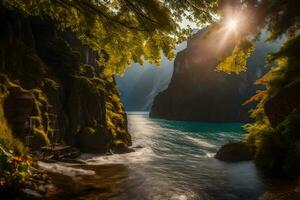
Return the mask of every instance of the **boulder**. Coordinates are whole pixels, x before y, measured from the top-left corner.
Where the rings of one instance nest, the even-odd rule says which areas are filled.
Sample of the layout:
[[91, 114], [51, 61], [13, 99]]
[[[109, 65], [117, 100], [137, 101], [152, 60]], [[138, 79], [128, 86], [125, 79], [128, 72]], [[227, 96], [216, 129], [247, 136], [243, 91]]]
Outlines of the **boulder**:
[[224, 161], [234, 162], [241, 161], [245, 161], [252, 160], [254, 156], [254, 150], [250, 145], [245, 142], [231, 142], [222, 146], [220, 150], [216, 153], [215, 158]]
[[121, 154], [126, 153], [134, 152], [134, 149], [128, 147], [124, 142], [120, 141], [116, 141], [114, 144], [113, 151], [115, 153]]
[[25, 199], [29, 199], [27, 200], [32, 199], [30, 200], [38, 199], [42, 199], [43, 197], [42, 195], [35, 191], [31, 189], [25, 188], [27, 189], [23, 189], [22, 192], [22, 198]]

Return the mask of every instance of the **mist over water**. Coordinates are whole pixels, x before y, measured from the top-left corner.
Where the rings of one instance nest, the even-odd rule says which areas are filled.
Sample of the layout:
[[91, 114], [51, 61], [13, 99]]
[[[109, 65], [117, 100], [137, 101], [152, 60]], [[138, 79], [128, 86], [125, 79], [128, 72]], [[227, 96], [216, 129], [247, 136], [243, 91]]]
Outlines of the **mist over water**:
[[[132, 200], [173, 199], [183, 200], [204, 199], [231, 200], [255, 200], [264, 190], [264, 185], [257, 173], [255, 167], [252, 162], [228, 163], [216, 160], [213, 157], [217, 150], [223, 143], [241, 139], [243, 133], [242, 124], [220, 124], [170, 121], [165, 120], [151, 119], [148, 118], [148, 113], [128, 113], [129, 129], [132, 135], [133, 143], [133, 147], [136, 151], [132, 153], [107, 156], [103, 156], [83, 155], [82, 157], [89, 165], [65, 166], [71, 169], [79, 169], [79, 171], [73, 170], [72, 179], [80, 177], [97, 189], [87, 194], [80, 194], [86, 199], [128, 199]], [[87, 173], [80, 171], [86, 169]]]

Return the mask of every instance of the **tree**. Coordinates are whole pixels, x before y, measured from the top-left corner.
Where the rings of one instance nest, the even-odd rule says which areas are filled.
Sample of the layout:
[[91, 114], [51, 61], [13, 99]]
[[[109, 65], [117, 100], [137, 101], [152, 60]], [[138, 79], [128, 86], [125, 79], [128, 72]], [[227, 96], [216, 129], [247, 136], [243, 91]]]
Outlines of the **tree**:
[[[269, 41], [274, 40], [283, 35], [285, 35], [289, 38], [297, 37], [298, 34], [300, 9], [299, 1], [295, 0], [243, 0], [239, 1], [235, 0], [189, 0], [185, 1], [167, 0], [42, 0], [29, 0], [25, 1], [19, 0], [3, 0], [3, 4], [7, 7], [13, 9], [17, 9], [27, 15], [34, 16], [41, 16], [52, 19], [60, 30], [64, 30], [69, 29], [75, 32], [80, 40], [91, 47], [100, 54], [99, 64], [104, 65], [108, 74], [121, 74], [131, 62], [143, 63], [144, 59], [152, 63], [159, 64], [162, 52], [169, 58], [173, 57], [173, 50], [176, 44], [185, 39], [187, 35], [191, 33], [191, 29], [180, 25], [185, 18], [199, 25], [203, 25], [211, 23], [214, 31], [223, 26], [230, 17], [242, 18], [239, 29], [239, 35], [237, 39], [237, 45], [231, 56], [221, 62], [217, 69], [222, 71], [238, 73], [245, 70], [246, 61], [253, 49], [253, 43], [257, 38], [261, 30], [266, 29], [270, 34]], [[216, 15], [220, 15], [220, 20], [216, 21]], [[108, 53], [109, 59], [105, 59]], [[234, 62], [239, 59], [241, 62]]]
[[[56, 24], [59, 29], [63, 31], [68, 29], [76, 33], [79, 39], [84, 43], [89, 45], [100, 54], [99, 64], [104, 65], [106, 74], [121, 74], [132, 61], [142, 64], [145, 59], [151, 63], [160, 64], [161, 51], [169, 58], [173, 58], [173, 51], [176, 45], [183, 40], [191, 32], [191, 28], [183, 28], [180, 24], [184, 18], [194, 21], [198, 24], [202, 24], [213, 21], [213, 15], [216, 11], [217, 0], [200, 1], [194, 0], [183, 1], [169, 0], [63, 0], [29, 0], [25, 1], [19, 0], [4, 0], [3, 3], [6, 7], [18, 10], [29, 16], [41, 16], [52, 19]], [[108, 61], [107, 59], [107, 53], [109, 56]]]
[[[258, 37], [261, 31], [265, 30], [269, 32], [269, 37], [268, 41], [272, 41], [284, 36], [287, 39], [278, 52], [269, 55], [268, 62], [272, 69], [256, 83], [266, 85], [265, 91], [259, 91], [250, 101], [255, 100], [259, 102], [257, 106], [252, 112], [252, 116], [255, 120], [255, 122], [246, 126], [248, 133], [248, 140], [256, 149], [256, 155], [255, 160], [258, 167], [268, 174], [274, 176], [282, 175], [294, 178], [300, 172], [300, 137], [299, 133], [300, 115], [300, 106], [299, 102], [300, 98], [300, 86], [299, 82], [300, 76], [300, 46], [300, 36], [299, 32], [300, 22], [300, 2], [295, 0], [245, 0], [238, 3], [235, 1], [226, 0], [221, 2], [222, 12], [223, 19], [228, 17], [228, 7], [236, 15], [242, 14], [245, 18], [240, 29], [236, 47], [233, 51], [231, 55], [221, 61], [217, 69], [229, 72], [239, 73], [246, 70], [247, 59], [251, 52], [254, 42]], [[241, 60], [244, 62], [236, 62]]]
[[[39, 16], [51, 19], [61, 31], [68, 30], [75, 32], [80, 40], [94, 49], [99, 55], [99, 65], [104, 65], [106, 75], [121, 74], [131, 62], [143, 63], [144, 59], [152, 63], [159, 64], [162, 51], [168, 58], [172, 58], [175, 45], [182, 41], [191, 33], [191, 29], [181, 26], [182, 20], [187, 19], [199, 25], [212, 24], [209, 28], [212, 32], [225, 27], [231, 17], [240, 20], [236, 40], [236, 46], [227, 58], [222, 58], [217, 70], [224, 71], [228, 73], [239, 73], [247, 69], [247, 60], [254, 48], [254, 43], [263, 29], [269, 33], [269, 42], [285, 35], [287, 39], [280, 51], [270, 56], [269, 63], [278, 63], [260, 82], [267, 86], [266, 91], [260, 91], [257, 96], [251, 99], [260, 100], [257, 107], [252, 113], [256, 123], [246, 126], [250, 134], [249, 138], [257, 148], [257, 161], [262, 168], [272, 171], [291, 172], [298, 172], [300, 168], [297, 164], [300, 156], [300, 139], [297, 135], [297, 122], [299, 125], [299, 105], [293, 105], [290, 112], [285, 114], [284, 119], [276, 126], [270, 124], [270, 117], [266, 113], [266, 103], [275, 96], [292, 87], [294, 92], [299, 92], [300, 62], [299, 52], [300, 2], [296, 0], [187, 0], [183, 1], [171, 0], [25, 0], [3, 0], [2, 4], [8, 8], [17, 10], [29, 16]], [[259, 161], [269, 158], [264, 164]], [[279, 152], [280, 156], [275, 155]]]
[[262, 31], [267, 31], [269, 34], [268, 42], [273, 41], [283, 36], [284, 36], [288, 39], [292, 39], [299, 36], [298, 30], [300, 25], [300, 2], [295, 0], [244, 0], [240, 1], [228, 0], [221, 0], [219, 3], [220, 14], [222, 19], [217, 25], [217, 27], [222, 27], [228, 18], [238, 18], [239, 22], [238, 29], [237, 45], [232, 54], [227, 59], [223, 59], [218, 68], [218, 70], [222, 71], [239, 73], [246, 70], [246, 62], [234, 62], [237, 60], [247, 60], [253, 49], [254, 42], [259, 36]]

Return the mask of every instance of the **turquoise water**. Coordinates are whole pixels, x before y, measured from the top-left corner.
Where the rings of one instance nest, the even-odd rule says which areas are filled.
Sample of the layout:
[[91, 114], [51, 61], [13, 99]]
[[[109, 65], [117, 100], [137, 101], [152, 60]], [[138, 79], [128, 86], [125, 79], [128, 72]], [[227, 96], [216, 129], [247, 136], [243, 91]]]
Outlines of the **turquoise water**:
[[[213, 156], [221, 145], [229, 141], [240, 140], [243, 133], [242, 124], [234, 123], [220, 124], [170, 121], [165, 120], [151, 119], [148, 118], [148, 113], [128, 113], [129, 129], [132, 135], [134, 152], [127, 154], [107, 156], [101, 156], [87, 155], [83, 157], [89, 165], [74, 169], [70, 175], [80, 177], [85, 180], [82, 183], [90, 182], [94, 188], [100, 189], [93, 191], [93, 195], [89, 194], [81, 198], [88, 199], [143, 200], [192, 200], [196, 199], [213, 200], [254, 200], [265, 190], [264, 185], [259, 176], [252, 162], [228, 163], [216, 160]], [[59, 167], [56, 166], [55, 170], [58, 171]], [[88, 188], [85, 184], [82, 188]], [[67, 170], [63, 169], [65, 175]]]

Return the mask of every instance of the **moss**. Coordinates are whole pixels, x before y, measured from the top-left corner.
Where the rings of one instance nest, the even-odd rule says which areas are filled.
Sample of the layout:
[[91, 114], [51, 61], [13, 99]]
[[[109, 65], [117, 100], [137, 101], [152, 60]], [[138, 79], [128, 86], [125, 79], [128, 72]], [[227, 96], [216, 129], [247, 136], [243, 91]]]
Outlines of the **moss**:
[[121, 146], [119, 145], [123, 146], [127, 146], [125, 142], [124, 144], [124, 141], [119, 139], [120, 140], [115, 140], [114, 142], [114, 146]]
[[[2, 87], [5, 88], [6, 93], [2, 96], [3, 101], [9, 94], [11, 89], [16, 90], [21, 92], [19, 93], [29, 93], [33, 94], [34, 98], [34, 108], [32, 113], [30, 113], [34, 116], [30, 116], [31, 120], [34, 125], [32, 132], [37, 135], [37, 136], [43, 144], [49, 144], [50, 142], [48, 136], [48, 131], [50, 128], [48, 123], [49, 121], [49, 117], [47, 112], [50, 105], [49, 104], [47, 98], [43, 93], [42, 90], [38, 89], [27, 90], [21, 87], [15, 83], [9, 80], [9, 78], [5, 75], [0, 76], [2, 77], [2, 82]], [[15, 138], [12, 138], [12, 140], [15, 140], [18, 145], [21, 149], [23, 148], [20, 141]], [[0, 107], [3, 107], [2, 103]], [[4, 120], [4, 115], [3, 118]]]
[[[88, 94], [92, 95], [96, 97], [100, 95], [100, 92], [96, 84], [92, 82], [93, 81], [88, 78], [84, 76], [78, 76], [76, 77], [75, 77], [74, 81], [74, 85], [76, 85], [76, 89], [77, 87], [79, 91], [85, 90], [87, 94]], [[80, 88], [81, 86], [82, 90]]]
[[10, 129], [7, 125], [7, 124], [6, 120], [4, 116], [3, 105], [3, 101], [5, 97], [5, 94], [1, 93], [0, 94], [0, 145], [6, 148], [6, 149], [10, 149], [14, 151], [15, 153], [19, 155], [23, 155], [27, 153], [27, 149], [25, 148], [20, 140], [14, 137]]
[[[27, 158], [28, 149], [24, 147], [23, 143], [18, 139], [14, 137], [11, 130], [8, 126], [4, 114], [3, 103], [8, 91], [9, 90], [0, 91], [0, 169], [1, 185], [1, 189], [5, 188], [8, 189], [13, 189], [24, 183], [28, 179], [29, 175], [29, 166], [30, 162]], [[4, 88], [5, 88], [3, 84], [0, 84]]]
[[94, 67], [90, 65], [86, 64], [82, 64], [82, 66], [81, 64], [78, 71], [79, 75], [80, 75], [90, 78], [94, 78], [96, 76]]
[[97, 85], [88, 78], [83, 76], [75, 76], [73, 80], [72, 86], [70, 91], [69, 102], [69, 116], [70, 120], [71, 132], [74, 136], [80, 129], [86, 126], [92, 126], [95, 121], [99, 122], [101, 118], [101, 112], [100, 114], [101, 108], [101, 96], [103, 93], [97, 86]]
[[[34, 94], [34, 110], [32, 118], [36, 124], [33, 131], [44, 143], [49, 143], [48, 134], [53, 134], [55, 129], [59, 129], [60, 133], [59, 140], [73, 145], [74, 136], [79, 132], [84, 132], [84, 134], [104, 134], [106, 139], [99, 137], [103, 141], [103, 146], [112, 146], [112, 135], [114, 140], [121, 140], [128, 145], [132, 143], [127, 130], [127, 126], [126, 115], [122, 106], [116, 86], [112, 76], [108, 77], [103, 74], [103, 67], [99, 66], [95, 66], [97, 57], [96, 52], [91, 53], [88, 63], [83, 63], [85, 59], [80, 56], [85, 54], [86, 50], [93, 51], [85, 47], [71, 34], [58, 32], [51, 23], [37, 20], [31, 23], [30, 19], [24, 19], [17, 15], [12, 22], [8, 20], [2, 29], [6, 30], [4, 34], [0, 36], [1, 45], [0, 50], [1, 63], [0, 70], [8, 76], [11, 81], [6, 87], [18, 87], [27, 92]], [[57, 115], [58, 122], [54, 128], [51, 122], [53, 115]], [[25, 34], [17, 32], [19, 29], [26, 30]], [[2, 16], [5, 21], [8, 16]], [[43, 28], [39, 29], [41, 24]]]
[[29, 176], [29, 167], [30, 163], [26, 155], [28, 153], [28, 149], [24, 147], [21, 141], [14, 137], [10, 129], [7, 125], [4, 115], [3, 108], [3, 100], [7, 94], [0, 92], [0, 165], [1, 189], [5, 188], [8, 189], [17, 188], [21, 184], [27, 180]]
[[36, 136], [40, 139], [45, 142], [45, 144], [49, 145], [50, 143], [50, 141], [47, 134], [43, 129], [41, 126], [33, 129], [34, 134], [36, 134]]
[[60, 87], [60, 86], [57, 82], [49, 78], [45, 78], [43, 81], [42, 86], [44, 88], [50, 88], [55, 91], [58, 91]]
[[83, 130], [83, 134], [92, 135], [93, 135], [97, 132], [92, 128], [90, 127], [85, 127]]
[[107, 78], [108, 86], [106, 92], [106, 105], [105, 103], [106, 111], [106, 115], [107, 127], [108, 129], [112, 134], [114, 141], [122, 141], [127, 146], [131, 145], [131, 138], [128, 132], [127, 127], [126, 114], [121, 102], [117, 89], [111, 85], [112, 83]]
[[50, 123], [49, 125], [50, 119], [48, 113], [48, 109], [50, 106], [50, 105], [47, 98], [42, 91], [43, 90], [37, 89], [31, 90], [35, 97], [35, 102], [36, 116], [31, 117], [31, 119], [35, 121], [36, 125], [33, 130], [33, 133], [37, 135], [40, 140], [45, 144], [50, 144], [50, 141], [48, 135], [51, 131], [48, 131], [53, 127], [50, 127]]

